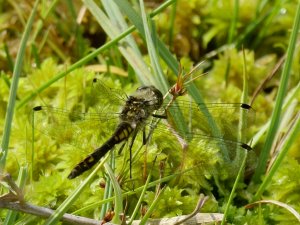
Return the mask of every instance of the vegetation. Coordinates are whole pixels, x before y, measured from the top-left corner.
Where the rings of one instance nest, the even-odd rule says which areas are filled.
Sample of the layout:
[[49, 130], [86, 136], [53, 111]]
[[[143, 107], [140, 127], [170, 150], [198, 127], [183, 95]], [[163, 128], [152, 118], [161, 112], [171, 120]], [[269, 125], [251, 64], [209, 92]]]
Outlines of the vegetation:
[[[57, 224], [65, 212], [73, 214], [120, 224], [125, 217], [130, 223], [141, 218], [141, 224], [152, 218], [173, 217], [192, 213], [198, 205], [202, 213], [221, 213], [222, 224], [296, 224], [300, 222], [299, 170], [300, 166], [299, 141], [300, 122], [299, 115], [299, 60], [300, 54], [297, 36], [300, 22], [300, 2], [294, 0], [254, 1], [220, 1], [199, 0], [181, 1], [177, 0], [153, 1], [102, 0], [101, 3], [92, 0], [76, 1], [38, 1], [34, 2], [0, 1], [1, 34], [0, 39], [0, 116], [1, 149], [0, 160], [0, 208], [0, 221], [4, 224]], [[168, 95], [166, 102], [174, 97], [188, 105], [192, 102], [222, 103], [211, 110], [212, 120], [205, 120], [191, 107], [177, 107], [173, 102], [168, 113], [169, 124], [179, 132], [193, 129], [193, 137], [186, 137], [184, 141], [172, 132], [162, 128], [167, 126], [162, 118], [145, 146], [142, 135], [138, 135], [133, 146], [133, 162], [129, 163], [129, 147], [120, 145], [92, 169], [75, 179], [68, 181], [67, 176], [75, 165], [109, 138], [117, 124], [113, 113], [119, 112], [120, 104], [110, 104], [135, 91], [138, 86], [152, 84], [165, 94], [176, 84], [178, 95]], [[39, 105], [51, 106], [59, 109], [60, 116], [48, 114], [37, 118], [32, 109]], [[245, 114], [225, 103], [242, 103], [251, 104], [253, 112]], [[82, 113], [103, 114], [105, 119], [80, 121]], [[113, 88], [112, 93], [105, 93], [103, 88], [95, 88], [93, 81], [96, 76], [105, 86]], [[55, 210], [50, 217], [37, 214], [41, 206]], [[242, 142], [252, 146], [252, 150], [247, 151], [236, 144]], [[30, 213], [23, 208], [29, 209], [25, 202], [39, 207]], [[211, 139], [217, 132], [222, 132], [222, 137]], [[10, 211], [14, 206], [25, 206], [17, 211]], [[59, 118], [57, 126], [46, 126]], [[229, 140], [220, 145], [218, 140]], [[207, 136], [202, 136], [199, 130], [203, 130]]]

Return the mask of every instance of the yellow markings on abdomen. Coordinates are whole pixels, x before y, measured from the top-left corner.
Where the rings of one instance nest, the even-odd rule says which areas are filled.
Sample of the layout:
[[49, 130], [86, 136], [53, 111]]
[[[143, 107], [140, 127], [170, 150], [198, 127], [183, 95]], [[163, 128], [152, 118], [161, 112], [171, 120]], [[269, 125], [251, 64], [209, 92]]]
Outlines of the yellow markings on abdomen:
[[128, 138], [128, 137], [132, 131], [132, 128], [131, 127], [128, 127], [124, 128], [118, 135], [114, 135], [116, 136], [114, 137], [116, 141], [120, 141], [125, 139]]
[[93, 156], [90, 155], [89, 157], [84, 160], [82, 166], [83, 164], [83, 168], [88, 168], [90, 163], [94, 162], [94, 160], [95, 160]]

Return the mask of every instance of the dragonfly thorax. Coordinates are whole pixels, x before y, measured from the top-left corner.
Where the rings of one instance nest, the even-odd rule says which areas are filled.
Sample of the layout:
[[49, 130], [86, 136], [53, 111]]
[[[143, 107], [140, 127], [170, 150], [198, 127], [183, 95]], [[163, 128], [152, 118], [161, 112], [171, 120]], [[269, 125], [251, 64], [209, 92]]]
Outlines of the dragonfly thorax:
[[120, 116], [120, 120], [126, 122], [130, 123], [133, 128], [137, 126], [142, 123], [150, 117], [154, 111], [160, 108], [163, 102], [163, 96], [161, 92], [153, 86], [142, 86], [137, 89], [136, 92], [129, 96], [121, 112]]

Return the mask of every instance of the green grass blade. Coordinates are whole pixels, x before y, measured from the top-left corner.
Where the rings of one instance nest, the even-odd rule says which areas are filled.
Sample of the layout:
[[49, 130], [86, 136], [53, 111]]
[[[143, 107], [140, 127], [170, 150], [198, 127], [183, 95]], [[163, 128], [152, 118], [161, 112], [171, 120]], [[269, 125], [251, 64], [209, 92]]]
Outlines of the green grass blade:
[[164, 188], [162, 189], [161, 189], [156, 197], [150, 206], [146, 213], [142, 219], [139, 224], [142, 225], [146, 224], [148, 219], [149, 219], [153, 211], [155, 210], [158, 203], [161, 200], [162, 196], [162, 195], [165, 190], [165, 188]]
[[[106, 199], [112, 197], [112, 192], [113, 188], [112, 181], [110, 178], [110, 175], [105, 175], [106, 179], [105, 188], [103, 199]], [[100, 215], [100, 219], [103, 219], [108, 211], [109, 210], [111, 209], [111, 203], [109, 202], [103, 205], [102, 204]], [[111, 168], [115, 168], [115, 156], [114, 151], [110, 151], [110, 160], [109, 165]], [[113, 170], [115, 169], [110, 169]], [[113, 179], [115, 179], [114, 177]], [[118, 203], [119, 205], [119, 202]], [[121, 203], [122, 205], [122, 202]]]
[[110, 178], [110, 180], [112, 183], [115, 195], [115, 200], [114, 209], [115, 215], [113, 218], [112, 222], [116, 224], [121, 224], [120, 216], [123, 211], [123, 207], [122, 192], [121, 187], [120, 187], [112, 169], [111, 168], [106, 162], [104, 165], [104, 166]]
[[14, 65], [14, 63], [9, 50], [7, 43], [5, 42], [3, 47], [4, 49], [5, 54], [6, 56], [6, 60], [8, 64], [8, 68], [12, 71], [13, 71]]
[[68, 74], [73, 71], [77, 68], [85, 64], [93, 59], [99, 54], [110, 48], [115, 45], [115, 44], [133, 31], [134, 29], [132, 26], [131, 28], [127, 30], [114, 39], [109, 42], [108, 42], [94, 51], [70, 66], [65, 70], [61, 72], [44, 84], [37, 89], [29, 95], [22, 99], [17, 106], [17, 109], [22, 107], [23, 106], [39, 93], [43, 91], [49, 87], [51, 85]]
[[[128, 18], [134, 25], [139, 32], [141, 36], [145, 39], [145, 33], [142, 18], [136, 13], [127, 0], [115, 0], [116, 3], [119, 7], [126, 15]], [[158, 39], [157, 42], [157, 47], [159, 54], [174, 74], [178, 75], [178, 71], [179, 65], [177, 61], [163, 42]], [[159, 13], [167, 7], [175, 2], [175, 0], [168, 0], [161, 5], [151, 13], [150, 14], [151, 19], [154, 15], [155, 15]]]
[[[286, 112], [287, 109], [295, 98], [299, 95], [300, 91], [300, 82], [299, 82], [296, 87], [289, 91], [289, 92], [286, 98], [282, 108], [283, 108], [283, 112]], [[253, 137], [252, 141], [251, 142], [252, 146], [256, 146], [257, 143], [262, 139], [264, 135], [270, 127], [271, 119], [267, 121]]]
[[154, 73], [154, 84], [161, 90], [165, 93], [169, 90], [169, 86], [164, 75], [161, 67], [159, 61], [159, 57], [156, 50], [157, 49], [154, 43], [154, 40], [157, 44], [157, 38], [155, 38], [154, 33], [155, 35], [155, 31], [150, 32], [149, 26], [148, 25], [148, 21], [151, 26], [151, 23], [149, 19], [146, 14], [144, 6], [143, 1], [140, 0], [140, 8], [143, 24], [148, 52], [150, 59], [152, 67], [152, 69]]
[[232, 19], [230, 25], [230, 27], [228, 37], [228, 42], [226, 43], [231, 44], [234, 39], [234, 38], [236, 34], [237, 25], [238, 21], [239, 11], [239, 0], [235, 0], [234, 5], [234, 9]]
[[281, 76], [280, 86], [278, 92], [276, 99], [275, 106], [272, 116], [270, 128], [267, 136], [265, 144], [260, 155], [258, 165], [253, 178], [254, 182], [258, 182], [265, 171], [268, 158], [277, 130], [279, 126], [281, 113], [282, 109], [283, 101], [287, 91], [287, 86], [290, 75], [291, 68], [293, 60], [294, 53], [297, 40], [298, 32], [300, 24], [300, 3], [298, 3], [297, 11], [295, 17], [292, 33], [290, 38], [289, 45], [287, 52], [287, 56]]
[[53, 225], [58, 223], [58, 222], [61, 218], [63, 216], [76, 200], [85, 187], [89, 184], [91, 180], [102, 166], [109, 156], [109, 154], [107, 154], [101, 161], [89, 176], [81, 183], [80, 184], [70, 196], [64, 201], [48, 219], [45, 223], [45, 225]]
[[[110, 48], [114, 46], [121, 40], [131, 33], [136, 29], [133, 25], [113, 39], [97, 49], [92, 52], [69, 67], [65, 70], [58, 74], [33, 92], [27, 96], [25, 97], [18, 103], [17, 108], [18, 109], [22, 107], [33, 98], [38, 94], [48, 88], [48, 87], [74, 70], [79, 67], [94, 59], [96, 56]], [[164, 45], [159, 49], [163, 49], [164, 50], [160, 53], [165, 57], [162, 58], [166, 61], [170, 68], [170, 65], [175, 74], [177, 74], [178, 68], [178, 64], [175, 58], [174, 57]], [[169, 3], [175, 0], [170, 1], [170, 0], [163, 4], [151, 13], [150, 16], [153, 17], [169, 5]]]
[[[181, 175], [190, 171], [195, 168], [189, 168], [191, 169], [187, 169], [181, 172], [175, 173], [171, 175], [167, 176], [149, 183], [148, 188], [151, 188], [156, 186], [162, 183], [167, 182], [171, 180], [176, 178], [177, 176]], [[85, 212], [85, 211], [93, 209], [98, 206], [114, 200], [114, 198], [113, 197], [97, 202], [73, 212], [73, 214], [77, 214]], [[135, 195], [140, 192], [145, 188], [145, 185], [139, 187], [134, 190], [123, 193], [122, 194], [123, 198], [127, 197], [128, 196]]]
[[5, 167], [8, 150], [11, 128], [14, 112], [16, 98], [19, 80], [22, 70], [22, 65], [25, 53], [26, 45], [27, 41], [28, 41], [34, 20], [35, 15], [36, 13], [39, 0], [36, 0], [35, 4], [34, 5], [30, 16], [25, 28], [21, 41], [17, 56], [15, 66], [14, 64], [14, 69], [12, 83], [10, 90], [8, 105], [6, 115], [3, 136], [1, 145], [0, 172], [1, 170], [2, 172]]
[[[110, 20], [101, 9], [94, 1], [90, 0], [85, 0], [84, 2], [87, 7], [96, 19], [97, 21], [111, 39], [115, 38], [118, 34], [122, 32], [122, 31], [119, 27], [125, 26], [125, 21], [121, 15], [118, 11], [118, 7], [114, 7], [115, 3], [110, 1], [111, 2], [102, 1], [108, 10], [107, 14], [114, 13], [110, 16], [119, 17], [114, 19], [116, 24], [111, 22], [111, 18]], [[146, 64], [143, 60], [141, 55], [136, 46], [137, 45], [131, 46], [132, 40], [128, 41], [128, 37], [127, 37], [119, 43], [118, 47], [120, 51], [124, 57], [130, 64], [134, 69], [138, 78], [142, 84], [147, 84], [148, 81], [152, 79], [151, 73], [148, 69]]]
[[235, 191], [243, 174], [247, 159], [247, 153], [246, 151], [242, 152], [244, 153], [243, 160], [241, 166], [240, 166], [238, 174], [236, 178], [232, 189], [227, 203], [226, 206], [223, 219], [221, 225], [224, 225], [226, 223], [226, 219], [229, 213], [230, 207], [232, 206], [231, 204], [235, 195], [236, 195]]
[[[239, 0], [235, 0], [234, 5], [233, 15], [231, 20], [228, 37], [227, 43], [229, 47], [231, 43], [232, 43], [236, 34], [237, 25], [239, 12]], [[227, 63], [225, 71], [225, 79], [227, 85], [228, 79], [228, 78], [231, 66], [231, 60], [230, 55], [231, 54], [225, 53], [229, 55], [227, 55]]]
[[168, 35], [169, 46], [173, 46], [174, 42], [174, 33], [175, 21], [177, 9], [177, 0], [176, 0], [172, 6], [172, 9], [170, 17], [169, 30]]
[[295, 123], [291, 132], [288, 138], [285, 142], [279, 154], [273, 164], [268, 174], [264, 179], [262, 183], [259, 188], [254, 197], [254, 201], [259, 199], [259, 198], [264, 191], [270, 183], [272, 178], [277, 170], [278, 170], [281, 164], [288, 152], [290, 148], [295, 142], [299, 136], [300, 130], [300, 114], [298, 113]]
[[[247, 97], [248, 95], [248, 81], [249, 79], [247, 71], [247, 66], [246, 57], [244, 49], [243, 50], [243, 90], [241, 98], [241, 102], [243, 103], [247, 103], [248, 101]], [[243, 130], [244, 132], [247, 128], [247, 119], [246, 112], [243, 110], [240, 111], [240, 116], [238, 129], [238, 141], [241, 142], [246, 143], [246, 135], [245, 137]], [[234, 167], [235, 168], [239, 167], [243, 157], [244, 157], [245, 152], [241, 151], [237, 151], [236, 156], [233, 163]]]
[[147, 189], [151, 178], [152, 173], [152, 169], [149, 173], [143, 189], [139, 197], [138, 201], [134, 210], [131, 216], [131, 218], [128, 224], [129, 225], [131, 225], [136, 216], [136, 215], [140, 209], [141, 204]]
[[250, 23], [250, 26], [249, 24], [243, 33], [242, 33], [236, 38], [235, 43], [236, 46], [239, 47], [243, 44], [243, 41], [247, 39], [248, 36], [252, 34], [255, 30], [256, 29], [260, 26], [261, 26], [264, 21], [270, 16], [271, 11], [269, 11], [267, 12], [254, 20], [254, 21]]

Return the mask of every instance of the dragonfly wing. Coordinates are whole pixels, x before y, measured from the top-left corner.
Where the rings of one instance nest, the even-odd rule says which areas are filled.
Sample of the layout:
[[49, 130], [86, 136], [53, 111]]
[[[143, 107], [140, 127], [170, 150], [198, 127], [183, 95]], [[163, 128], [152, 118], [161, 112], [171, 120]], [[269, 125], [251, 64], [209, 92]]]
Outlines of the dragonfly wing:
[[[186, 101], [177, 101], [177, 103], [173, 105], [169, 109], [170, 113], [168, 117], [169, 122], [175, 126], [176, 128], [177, 124], [184, 123], [186, 127], [184, 131], [183, 128], [177, 127], [179, 133], [184, 136], [187, 134], [202, 134], [200, 133], [218, 138], [222, 138], [235, 141], [237, 140], [241, 132], [242, 137], [247, 137], [247, 124], [253, 123], [255, 119], [255, 114], [254, 110], [250, 106], [246, 104], [236, 103], [197, 103]], [[241, 119], [242, 119], [241, 115], [244, 115], [243, 126], [239, 127]]]
[[119, 107], [125, 104], [125, 100], [126, 101], [128, 97], [125, 92], [119, 89], [117, 89], [111, 88], [106, 85], [100, 80], [94, 77], [92, 89], [92, 95], [96, 101], [96, 107], [98, 112], [102, 112], [106, 111], [115, 112], [119, 111]]
[[101, 144], [100, 140], [100, 136], [109, 136], [116, 126], [118, 122], [118, 113], [81, 113], [69, 110], [65, 110], [57, 108], [46, 106], [38, 106], [33, 109], [34, 116], [33, 117], [33, 124], [34, 128], [40, 132], [57, 140], [59, 144], [63, 143], [72, 145], [80, 148], [97, 147]]

